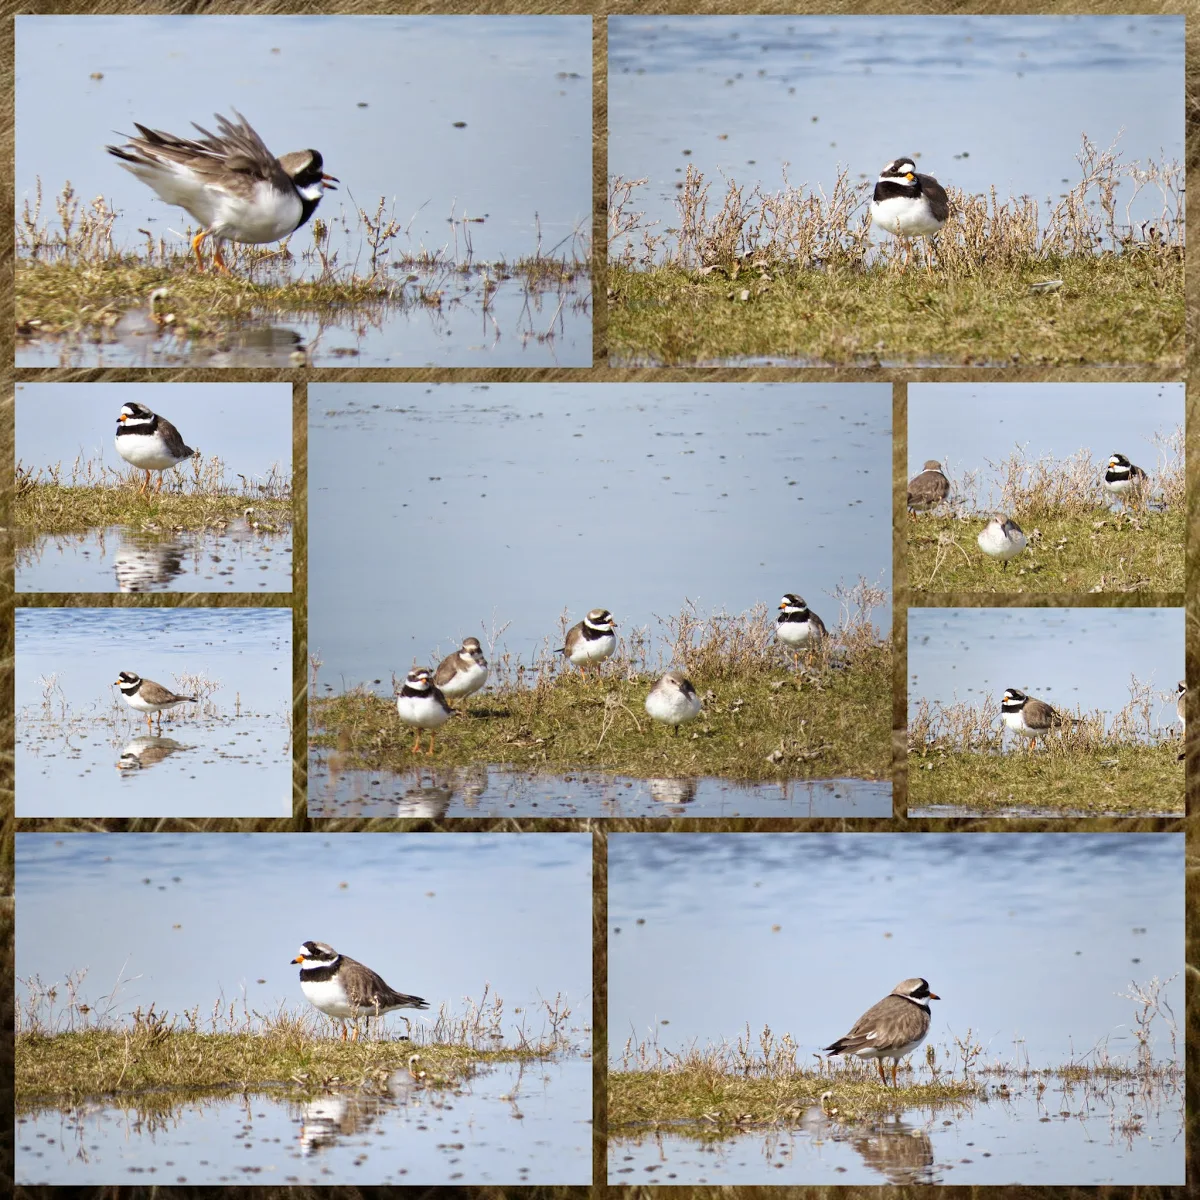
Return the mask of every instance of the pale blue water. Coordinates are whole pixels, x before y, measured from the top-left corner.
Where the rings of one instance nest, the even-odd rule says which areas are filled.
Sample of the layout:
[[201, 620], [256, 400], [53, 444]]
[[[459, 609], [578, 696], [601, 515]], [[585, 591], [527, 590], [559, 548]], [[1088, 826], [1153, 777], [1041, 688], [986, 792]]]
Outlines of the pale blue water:
[[[240, 328], [217, 345], [192, 346], [183, 337], [138, 335], [98, 345], [52, 340], [20, 345], [19, 360], [25, 366], [285, 366], [301, 343], [318, 366], [588, 366], [591, 362], [591, 315], [587, 279], [559, 313], [557, 291], [527, 303], [518, 281], [500, 282], [485, 312], [481, 276], [455, 276], [458, 264], [509, 261], [538, 252], [571, 259], [571, 239], [591, 236], [592, 26], [588, 16], [23, 16], [16, 25], [16, 194], [17, 213], [43, 183], [43, 219], [53, 216], [53, 198], [68, 179], [85, 203], [100, 194], [121, 213], [113, 231], [117, 248], [145, 253], [144, 229], [178, 247], [192, 218], [162, 201], [104, 150], [135, 131], [134, 122], [184, 137], [194, 121], [213, 131], [215, 113], [242, 112], [276, 155], [312, 146], [341, 183], [324, 197], [316, 214], [330, 228], [337, 269], [368, 274], [371, 252], [359, 211], [393, 222], [394, 236], [383, 240], [385, 263], [430, 253], [446, 264], [404, 285], [410, 310], [359, 314], [352, 319], [306, 314], [259, 320], [244, 345]], [[293, 255], [313, 249], [311, 221], [290, 240]], [[292, 264], [298, 276], [320, 272], [319, 260]], [[444, 303], [419, 304], [417, 294], [441, 295]]]
[[[460, 1016], [467, 998], [481, 999], [486, 986], [504, 1001], [503, 1034], [512, 1041], [522, 1020], [531, 1031], [541, 1030], [541, 996], [551, 1001], [560, 992], [573, 1010], [572, 1029], [588, 1025], [591, 1017], [591, 835], [582, 834], [208, 834], [200, 835], [132, 834], [20, 834], [17, 846], [16, 977], [60, 981], [70, 972], [88, 971], [82, 991], [98, 1011], [119, 1018], [153, 1001], [158, 1012], [178, 1013], [198, 1005], [204, 1021], [216, 1001], [234, 1004], [239, 1023], [245, 1012], [308, 1011], [292, 960], [304, 940], [323, 940], [377, 970], [394, 988], [423, 996], [432, 1006], [427, 1014], [410, 1013], [415, 1037], [430, 1027], [441, 1005]], [[404, 1032], [403, 1021], [386, 1017], [384, 1027], [391, 1035]]]
[[[172, 422], [187, 445], [208, 458], [219, 458], [226, 468], [221, 486], [249, 491], [252, 503], [253, 488], [273, 475], [291, 481], [293, 397], [291, 384], [261, 383], [138, 383], [16, 384], [16, 459], [27, 468], [43, 470], [56, 464], [62, 467], [61, 482], [69, 485], [71, 469], [77, 459], [124, 473], [133, 469], [115, 450], [115, 429], [123, 403], [138, 402]], [[189, 477], [191, 459], [163, 476], [166, 489], [174, 479]], [[152, 486], [157, 488], [157, 473], [152, 473]]]
[[[968, 193], [988, 193], [994, 185], [1000, 197], [1030, 195], [1040, 203], [1043, 222], [1056, 199], [1081, 178], [1075, 159], [1084, 131], [1103, 149], [1123, 131], [1118, 147], [1125, 163], [1183, 158], [1184, 118], [1183, 17], [1167, 16], [671, 16], [640, 14], [609, 19], [609, 172], [629, 179], [649, 177], [634, 206], [661, 223], [657, 233], [679, 223], [673, 200], [688, 165], [704, 173], [719, 197], [725, 176], [772, 192], [789, 183], [830, 192], [839, 167], [848, 167], [850, 182], [873, 181], [885, 164], [900, 155], [919, 155], [919, 168]], [[1144, 190], [1129, 214], [1134, 223], [1159, 213], [1162, 198]], [[1124, 224], [1133, 189], [1125, 182], [1116, 196], [1118, 220]]]
[[[121, 1021], [138, 1006], [173, 1015], [198, 1008], [204, 1031], [216, 1006], [238, 1026], [284, 1010], [311, 1013], [291, 961], [303, 940], [325, 940], [376, 969], [392, 986], [426, 998], [430, 1010], [410, 1013], [415, 1050], [432, 1037], [438, 1016], [463, 1019], [471, 1001], [501, 1000], [498, 1049], [549, 1034], [542, 1000], [571, 1011], [562, 1026], [567, 1048], [553, 1060], [485, 1067], [452, 1090], [421, 1090], [399, 1072], [382, 1099], [336, 1089], [303, 1101], [280, 1086], [258, 1094], [192, 1098], [172, 1109], [168, 1092], [141, 1109], [133, 1096], [128, 1109], [92, 1101], [21, 1118], [18, 1127], [18, 1177], [27, 1182], [96, 1184], [147, 1175], [162, 1182], [322, 1182], [350, 1176], [364, 1183], [588, 1183], [591, 1163], [591, 969], [592, 839], [586, 835], [213, 834], [198, 835], [19, 835], [17, 839], [16, 978], [22, 1004], [30, 976], [60, 986], [54, 1031], [66, 1029], [66, 975], [86, 971], [79, 994], [102, 1016]], [[404, 1023], [393, 1017], [380, 1022], [378, 1037], [404, 1034]], [[332, 1024], [317, 1017], [316, 1032], [334, 1036]]]
[[[749, 1029], [755, 1037], [765, 1025], [798, 1041], [800, 1063], [847, 1031], [857, 1017], [907, 976], [923, 976], [937, 995], [929, 1038], [946, 1066], [942, 1047], [970, 1030], [987, 1050], [982, 1061], [1028, 1059], [1033, 1067], [1057, 1066], [1104, 1046], [1114, 1058], [1133, 1053], [1133, 1002], [1120, 996], [1132, 982], [1176, 976], [1164, 994], [1180, 1021], [1183, 1013], [1184, 843], [1180, 834], [615, 834], [610, 836], [608, 909], [610, 1062], [619, 1061], [626, 1038], [653, 1039], [666, 1050], [732, 1041]], [[1155, 1045], [1157, 1057], [1170, 1058], [1170, 1040], [1160, 1018]], [[913, 1059], [921, 1077], [923, 1049]]]
[[1168, 437], [1183, 426], [1185, 391], [1183, 383], [1060, 384], [1056, 383], [1003, 384], [993, 383], [912, 384], [908, 385], [908, 479], [920, 472], [926, 459], [939, 459], [948, 474], [959, 479], [967, 472], [979, 472], [978, 503], [983, 508], [999, 507], [1001, 495], [1000, 476], [993, 467], [1022, 447], [1028, 460], [1049, 457], [1062, 461], [1086, 449], [1095, 463], [1098, 480], [1111, 453], [1120, 451], [1153, 476], [1173, 462], [1154, 436]]
[[[292, 614], [290, 609], [17, 608], [16, 613], [16, 803], [19, 816], [286, 816], [292, 812]], [[148, 739], [144, 717], [128, 706], [113, 684], [121, 670], [131, 670], [178, 692], [177, 674], [201, 675], [221, 685], [202, 704], [182, 704], [163, 716], [162, 737]]]
[[518, 814], [565, 818], [614, 817], [733, 817], [756, 816], [797, 817], [888, 818], [892, 815], [892, 782], [851, 779], [795, 780], [754, 784], [716, 777], [634, 779], [584, 770], [568, 774], [523, 773], [479, 762], [464, 768], [416, 767], [398, 772], [355, 769], [353, 759], [326, 749], [310, 749], [308, 814], [312, 817], [504, 817]]
[[293, 539], [290, 523], [282, 523], [279, 534], [250, 529], [239, 518], [224, 531], [206, 530], [153, 534], [116, 526], [79, 533], [42, 535], [26, 540], [20, 533], [14, 538], [15, 580], [17, 592], [114, 592], [139, 594], [169, 591], [286, 593], [292, 591]]
[[[831, 629], [841, 618], [833, 590], [864, 577], [891, 592], [891, 385], [664, 384], [544, 385], [313, 385], [309, 392], [310, 650], [322, 658], [319, 686], [367, 683], [382, 693], [415, 663], [437, 662], [470, 634], [479, 637], [490, 661], [508, 653], [528, 665], [540, 649], [562, 646], [560, 614], [572, 625], [596, 605], [611, 609], [622, 638], [647, 630], [653, 662], [663, 644], [664, 622], [691, 601], [701, 613], [742, 613], [760, 601], [774, 611], [784, 591], [799, 591]], [[890, 610], [877, 608], [873, 618], [881, 631], [890, 627]]]
[[947, 705], [956, 701], [987, 702], [998, 712], [1004, 690], [1012, 686], [1067, 711], [1101, 709], [1111, 715], [1129, 703], [1131, 676], [1151, 685], [1161, 696], [1151, 715], [1154, 728], [1177, 729], [1175, 698], [1177, 681], [1184, 677], [1184, 610], [1172, 608], [1053, 608], [988, 609], [910, 608], [908, 650], [910, 712], [919, 697]]
[[483, 1064], [458, 1088], [422, 1090], [402, 1071], [389, 1078], [387, 1096], [337, 1091], [307, 1099], [267, 1093], [186, 1100], [164, 1112], [89, 1103], [62, 1111], [53, 1109], [17, 1118], [18, 1178], [24, 1183], [71, 1185], [145, 1177], [175, 1184], [327, 1184], [349, 1177], [362, 1184], [589, 1184], [591, 1177], [591, 1061], [574, 1059]]

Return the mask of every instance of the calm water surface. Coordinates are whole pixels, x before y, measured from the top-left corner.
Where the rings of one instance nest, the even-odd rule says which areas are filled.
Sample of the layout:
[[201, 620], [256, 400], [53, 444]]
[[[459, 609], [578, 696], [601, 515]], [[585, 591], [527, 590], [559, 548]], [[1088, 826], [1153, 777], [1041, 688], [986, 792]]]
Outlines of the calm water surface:
[[[17, 813], [21, 816], [285, 816], [292, 812], [291, 722], [292, 614], [288, 609], [69, 609], [17, 609], [15, 686]], [[163, 716], [162, 735], [148, 736], [144, 717], [128, 706], [113, 684], [121, 670], [131, 670], [178, 692], [177, 676], [201, 677], [219, 685], [197, 704], [182, 704]]]
[[401, 817], [424, 818], [535, 815], [550, 817], [723, 817], [752, 816], [827, 817], [891, 817], [892, 793], [891, 783], [850, 779], [747, 784], [715, 777], [632, 779], [586, 772], [564, 776], [520, 772], [480, 763], [464, 768], [415, 768], [399, 773], [353, 769], [342, 756], [315, 749], [310, 752], [308, 813], [314, 817]]
[[908, 658], [910, 713], [918, 697], [947, 704], [957, 701], [989, 704], [998, 713], [1004, 689], [1014, 687], [1068, 711], [1101, 709], [1110, 717], [1130, 702], [1130, 677], [1149, 683], [1161, 694], [1151, 714], [1154, 729], [1176, 730], [1175, 689], [1184, 672], [1184, 613], [1182, 609], [1017, 608], [997, 609], [913, 609], [909, 610]]
[[[483, 276], [454, 277], [458, 264], [514, 261], [537, 252], [569, 257], [575, 233], [591, 234], [591, 20], [585, 16], [231, 16], [23, 17], [17, 27], [17, 209], [33, 199], [40, 178], [46, 213], [53, 215], [52, 199], [68, 178], [83, 198], [101, 194], [120, 214], [113, 233], [117, 248], [144, 251], [144, 229], [178, 247], [191, 218], [160, 200], [103, 150], [139, 123], [185, 136], [194, 122], [214, 129], [213, 113], [242, 112], [276, 154], [314, 146], [340, 184], [323, 198], [317, 214], [329, 227], [338, 268], [368, 273], [370, 252], [359, 210], [395, 221], [396, 237], [383, 240], [384, 262], [432, 253], [447, 264], [404, 284], [411, 307], [378, 315], [283, 318], [234, 331], [221, 350], [195, 353], [184, 339], [140, 337], [130, 321], [103, 348], [44, 341], [21, 350], [22, 365], [288, 365], [288, 354], [303, 344], [315, 365], [579, 366], [591, 363], [591, 318], [585, 278], [580, 307], [568, 300], [556, 324], [557, 290], [528, 311], [518, 282], [501, 282], [490, 306], [485, 304]], [[311, 222], [292, 238], [293, 254], [312, 249]], [[415, 304], [416, 292], [441, 293], [442, 304]], [[78, 118], [51, 127], [51, 114], [66, 109]], [[313, 258], [292, 268], [309, 275], [322, 269]], [[408, 272], [393, 270], [398, 285]]]
[[995, 466], [1021, 448], [1029, 459], [1049, 457], [1062, 461], [1086, 450], [1095, 462], [1097, 484], [1110, 455], [1118, 450], [1153, 476], [1174, 463], [1168, 447], [1154, 440], [1169, 437], [1184, 424], [1184, 385], [1172, 383], [1136, 384], [952, 384], [911, 384], [908, 391], [908, 479], [922, 470], [925, 459], [936, 458], [951, 477], [978, 471], [977, 503], [984, 509], [1000, 506], [1003, 482]]
[[[1147, 1100], [1122, 1085], [1119, 1096], [1089, 1097], [1083, 1090], [1052, 1083], [1040, 1102], [1029, 1093], [971, 1106], [931, 1107], [855, 1123], [824, 1120], [814, 1111], [795, 1127], [707, 1142], [661, 1130], [612, 1139], [608, 1180], [614, 1184], [827, 1184], [831, 1185], [1012, 1184], [1065, 1185], [1183, 1183], [1182, 1088]], [[1139, 1129], [1134, 1134], [1120, 1128], [1136, 1112]]]
[[241, 525], [218, 530], [184, 531], [163, 536], [116, 526], [75, 534], [47, 534], [27, 539], [18, 531], [14, 539], [16, 591], [21, 592], [116, 592], [133, 594], [170, 591], [205, 592], [291, 592], [293, 536], [289, 524], [284, 532], [268, 533]]
[[[175, 1014], [199, 1006], [203, 1022], [216, 1001], [235, 1004], [238, 1020], [280, 1010], [308, 1011], [291, 958], [304, 940], [323, 940], [374, 968], [395, 988], [425, 997], [432, 1011], [411, 1016], [414, 1040], [432, 1024], [440, 1007], [458, 1015], [467, 997], [480, 998], [486, 985], [504, 1002], [503, 1032], [508, 1038], [523, 1018], [513, 1010], [527, 1006], [526, 1026], [536, 1031], [540, 1000], [562, 994], [583, 1026], [591, 1023], [591, 837], [583, 834], [208, 834], [203, 836], [146, 834], [21, 834], [17, 840], [16, 978], [51, 983], [86, 970], [82, 994], [103, 1013], [121, 1020], [140, 1005]], [[404, 1031], [404, 1023], [387, 1017], [382, 1024], [389, 1035]], [[28, 989], [18, 984], [22, 1004]]]
[[[1084, 131], [1103, 148], [1118, 137], [1124, 164], [1183, 157], [1183, 19], [1179, 16], [931, 16], [661, 16], [617, 16], [609, 20], [609, 171], [629, 179], [649, 178], [635, 205], [663, 230], [677, 225], [676, 190], [689, 166], [703, 173], [720, 196], [727, 176], [774, 192], [785, 183], [830, 192], [840, 167], [848, 168], [850, 182], [873, 182], [883, 165], [902, 154], [918, 154], [920, 168], [969, 193], [987, 193], [994, 185], [1000, 197], [1029, 195], [1039, 202], [1043, 222], [1059, 196], [1082, 177], [1076, 158]], [[1127, 181], [1117, 193], [1118, 220], [1139, 221], [1159, 213], [1161, 200], [1145, 191], [1136, 200]], [[897, 86], [902, 88], [904, 104], [887, 103]], [[936, 77], [936, 88], [918, 85]]]
[[[539, 651], [561, 647], [561, 614], [573, 625], [594, 605], [610, 608], [625, 639], [643, 628], [651, 639], [651, 662], [663, 648], [663, 621], [692, 601], [701, 613], [745, 611], [760, 602], [774, 608], [784, 591], [799, 591], [832, 629], [840, 617], [833, 590], [864, 577], [891, 590], [891, 390], [889, 385], [545, 385], [313, 385], [309, 397], [310, 646], [321, 658], [320, 682], [335, 688], [365, 683], [382, 695], [415, 663], [436, 663], [470, 634], [479, 637], [490, 660], [530, 663]], [[890, 611], [875, 611], [880, 629], [890, 627]], [[363, 554], [362, 545], [387, 546], [387, 553]]]
[[[1182, 1011], [1184, 910], [1182, 834], [930, 834], [612, 835], [609, 840], [609, 982], [610, 1063], [619, 1064], [625, 1040], [652, 1041], [667, 1052], [754, 1037], [766, 1026], [796, 1039], [800, 1066], [903, 978], [922, 974], [938, 995], [929, 1039], [945, 1069], [957, 1063], [954, 1039], [970, 1037], [984, 1045], [982, 1062], [1052, 1067], [1103, 1053], [1122, 1060], [1136, 1051], [1131, 981], [1169, 980], [1163, 994], [1177, 1015]], [[1041, 1107], [1021, 1089], [1011, 1103], [904, 1112], [897, 1128], [829, 1124], [813, 1113], [788, 1129], [716, 1143], [644, 1132], [610, 1144], [611, 1182], [1077, 1182], [1183, 1181], [1182, 1101], [1179, 1095], [1129, 1098], [1127, 1086], [1097, 1097], [1051, 1085]], [[1163, 1062], [1177, 1055], [1162, 1016], [1153, 1032], [1155, 1057]], [[1115, 1128], [1134, 1109], [1143, 1115], [1144, 1131], [1131, 1138]], [[917, 1079], [928, 1074], [918, 1053]]]
[[591, 1062], [572, 1058], [567, 1061], [481, 1064], [465, 1082], [452, 1089], [421, 1089], [403, 1072], [388, 1079], [386, 1095], [335, 1092], [309, 1099], [270, 1093], [191, 1099], [174, 1104], [161, 1095], [145, 1108], [88, 1103], [68, 1109], [23, 1114], [17, 1119], [18, 1177], [24, 1183], [63, 1185], [150, 1179], [165, 1184], [328, 1184], [350, 1178], [365, 1184], [588, 1184], [591, 1178]]

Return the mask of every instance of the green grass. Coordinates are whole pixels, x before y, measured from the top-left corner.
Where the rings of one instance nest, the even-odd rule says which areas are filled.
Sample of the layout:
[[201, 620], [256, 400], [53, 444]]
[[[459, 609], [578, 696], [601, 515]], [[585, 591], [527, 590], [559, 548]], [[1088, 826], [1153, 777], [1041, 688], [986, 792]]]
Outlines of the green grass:
[[[136, 487], [65, 487], [45, 484], [33, 485], [21, 492], [13, 504], [13, 525], [26, 532], [56, 534], [113, 526], [164, 532], [222, 528], [251, 521], [263, 532], [281, 531], [292, 523], [292, 500], [262, 499], [248, 494], [211, 494], [165, 491], [159, 495], [140, 496]], [[248, 518], [245, 513], [249, 506], [254, 510]]]
[[[865, 269], [802, 269], [774, 264], [760, 271], [748, 266], [703, 274], [667, 264], [638, 270], [614, 263], [608, 267], [609, 306], [608, 347], [610, 364], [623, 366], [704, 364], [762, 358], [816, 365], [946, 364], [951, 365], [1058, 366], [1128, 364], [1163, 370], [1181, 369], [1184, 355], [1184, 298], [1182, 249], [1161, 246], [1117, 254], [1029, 260], [1020, 265], [956, 275], [890, 265]], [[1063, 279], [1062, 288], [1046, 294], [1031, 293], [1030, 284], [1049, 278]]]
[[[823, 664], [806, 671], [779, 664], [773, 669], [744, 668], [717, 679], [695, 670], [689, 676], [704, 701], [704, 714], [675, 735], [647, 715], [643, 705], [653, 679], [620, 677], [607, 663], [603, 680], [585, 682], [574, 668], [557, 675], [546, 669], [534, 685], [480, 693], [438, 733], [435, 752], [437, 762], [454, 765], [483, 761], [529, 770], [558, 771], [588, 768], [635, 776], [718, 775], [748, 780], [845, 776], [874, 779], [891, 777], [891, 641], [859, 647], [844, 669]], [[310, 697], [310, 747], [332, 747], [355, 756], [363, 768], [399, 770], [413, 765], [412, 730], [400, 722], [393, 701], [354, 691], [338, 697]]]
[[1125, 515], [1098, 509], [1089, 514], [1045, 516], [1033, 523], [1015, 514], [1027, 536], [1037, 533], [1026, 550], [1009, 562], [1007, 569], [981, 552], [975, 539], [988, 518], [923, 515], [907, 521], [908, 581], [911, 592], [984, 591], [998, 593], [1040, 592], [1047, 593], [1112, 592], [1183, 592], [1186, 515], [1181, 509]]
[[449, 1086], [469, 1073], [474, 1063], [544, 1057], [545, 1053], [522, 1048], [487, 1051], [461, 1046], [419, 1046], [406, 1041], [348, 1041], [314, 1038], [300, 1022], [291, 1022], [258, 1034], [219, 1034], [145, 1028], [139, 1031], [97, 1030], [48, 1036], [21, 1034], [16, 1038], [15, 1083], [17, 1104], [29, 1105], [160, 1088], [204, 1089], [226, 1087], [240, 1088], [285, 1083], [312, 1090], [380, 1082], [395, 1070], [408, 1067], [430, 1086]]
[[833, 1074], [800, 1072], [769, 1078], [749, 1077], [696, 1067], [676, 1071], [610, 1072], [608, 1076], [608, 1128], [611, 1134], [649, 1123], [693, 1122], [711, 1134], [728, 1127], [744, 1128], [779, 1122], [794, 1124], [809, 1106], [821, 1104], [822, 1096], [832, 1091], [822, 1107], [844, 1119], [908, 1110], [916, 1106], [973, 1101], [980, 1091], [976, 1084], [963, 1080], [940, 1079], [933, 1082], [892, 1087], [882, 1084], [871, 1068], [873, 1078], [854, 1068]]
[[950, 806], [978, 811], [982, 815], [1001, 810], [1056, 810], [1064, 814], [1097, 815], [1107, 812], [1128, 815], [1164, 812], [1184, 814], [1184, 763], [1177, 760], [1178, 742], [1156, 746], [1128, 744], [1106, 745], [1096, 751], [1048, 749], [1016, 750], [1001, 754], [939, 751], [926, 755], [908, 754], [908, 792], [910, 809]]

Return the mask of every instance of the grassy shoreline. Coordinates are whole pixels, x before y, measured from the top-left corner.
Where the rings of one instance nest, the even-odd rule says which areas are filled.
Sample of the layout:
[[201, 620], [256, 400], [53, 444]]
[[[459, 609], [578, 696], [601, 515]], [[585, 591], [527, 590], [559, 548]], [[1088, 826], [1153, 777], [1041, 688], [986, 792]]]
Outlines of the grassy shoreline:
[[83, 1097], [127, 1095], [150, 1089], [175, 1088], [196, 1092], [228, 1088], [243, 1090], [283, 1085], [310, 1090], [357, 1087], [382, 1082], [392, 1071], [407, 1070], [425, 1086], [452, 1086], [479, 1063], [543, 1059], [554, 1053], [546, 1046], [482, 1050], [460, 1045], [431, 1045], [401, 1040], [362, 1039], [354, 1042], [314, 1037], [297, 1025], [293, 1028], [275, 1026], [260, 1033], [210, 1033], [152, 1028], [92, 1030], [48, 1036], [19, 1032], [15, 1044], [15, 1097], [19, 1108], [77, 1100]]
[[27, 487], [13, 502], [12, 519], [15, 531], [30, 535], [68, 533], [112, 526], [120, 526], [162, 533], [225, 528], [234, 523], [261, 533], [284, 532], [292, 525], [293, 511], [291, 499], [264, 499], [254, 493], [178, 493], [166, 491], [157, 496], [141, 497], [133, 487], [65, 487], [48, 484]]
[[[635, 777], [718, 775], [751, 781], [844, 776], [887, 780], [891, 770], [891, 649], [889, 640], [857, 653], [847, 667], [801, 672], [780, 665], [771, 670], [745, 669], [716, 680], [699, 671], [689, 676], [705, 704], [703, 715], [674, 735], [646, 715], [643, 702], [655, 678], [608, 675], [600, 682], [586, 682], [574, 671], [554, 677], [545, 672], [533, 687], [509, 687], [479, 694], [438, 733], [434, 762], [459, 766], [475, 761], [503, 762], [523, 771], [599, 770]], [[310, 696], [310, 747], [356, 754], [365, 769], [405, 769], [425, 759], [411, 754], [412, 730], [399, 721], [394, 702], [362, 691], [335, 697]]]
[[[1172, 371], [1183, 366], [1185, 309], [1182, 254], [1163, 250], [1151, 253], [1051, 260], [1030, 259], [1015, 268], [990, 268], [960, 279], [921, 269], [900, 271], [887, 264], [864, 269], [808, 269], [772, 263], [769, 269], [702, 275], [671, 264], [635, 270], [617, 263], [609, 264], [608, 364], [625, 367], [710, 365], [749, 359], [814, 366], [1064, 366], [1125, 364]], [[1044, 295], [1031, 290], [1033, 284], [1060, 278], [1062, 286]]]
[[924, 756], [910, 753], [908, 763], [909, 807], [922, 809], [937, 806], [976, 809], [982, 816], [1000, 809], [1054, 809], [1086, 815], [1116, 814], [1133, 816], [1165, 812], [1184, 814], [1185, 763], [1177, 761], [1178, 743], [1172, 742], [1161, 746], [1122, 744], [1106, 747], [1102, 754], [1081, 752], [1065, 754], [1041, 751], [999, 753], [937, 752]]

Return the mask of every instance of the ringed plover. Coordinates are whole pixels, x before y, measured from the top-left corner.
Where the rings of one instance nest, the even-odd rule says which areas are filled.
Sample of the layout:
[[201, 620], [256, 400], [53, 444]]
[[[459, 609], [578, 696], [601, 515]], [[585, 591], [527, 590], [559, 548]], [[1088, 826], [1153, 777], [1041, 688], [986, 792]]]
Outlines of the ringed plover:
[[568, 630], [563, 647], [558, 648], [554, 653], [564, 653], [573, 664], [579, 666], [586, 680], [588, 664], [595, 662], [599, 678], [599, 664], [614, 653], [616, 646], [615, 630], [616, 626], [611, 614], [607, 609], [595, 608], [588, 612], [584, 620]]
[[1108, 461], [1103, 481], [1104, 489], [1124, 502], [1127, 497], [1137, 495], [1146, 486], [1147, 476], [1142, 469], [1131, 463], [1127, 457], [1119, 453], [1113, 453]]
[[183, 702], [198, 702], [196, 697], [177, 694], [157, 683], [143, 678], [131, 671], [121, 671], [114, 685], [118, 686], [127, 704], [137, 711], [145, 715], [149, 731], [152, 714], [158, 714], [160, 733], [161, 731], [161, 713]]
[[202, 271], [200, 247], [205, 238], [212, 237], [214, 264], [228, 274], [220, 249], [221, 240], [261, 245], [284, 239], [309, 220], [321, 200], [326, 186], [332, 188], [337, 178], [324, 173], [321, 153], [311, 149], [289, 153], [277, 159], [242, 115], [232, 109], [237, 125], [217, 113], [217, 135], [193, 123], [201, 138], [188, 140], [134, 123], [141, 137], [130, 137], [126, 145], [105, 147], [123, 166], [170, 204], [181, 206], [203, 227], [190, 244]]
[[702, 708], [701, 701], [693, 686], [682, 671], [672, 670], [664, 674], [651, 690], [645, 701], [645, 709], [652, 718], [671, 725], [673, 736], [677, 735], [679, 724], [689, 722], [700, 715]]
[[1079, 719], [1064, 717], [1044, 701], [1029, 697], [1019, 689], [1010, 688], [1003, 692], [1001, 714], [1003, 723], [1023, 738], [1030, 739], [1030, 745], [1034, 744], [1038, 737], [1045, 737], [1054, 729], [1080, 723]]
[[909, 481], [907, 489], [907, 505], [910, 510], [926, 510], [934, 508], [948, 496], [950, 491], [950, 482], [944, 473], [940, 461], [930, 459], [925, 462], [923, 470]]
[[459, 650], [443, 659], [433, 676], [433, 684], [449, 699], [465, 699], [484, 687], [488, 676], [488, 663], [482, 652], [479, 640], [473, 636], [464, 639]]
[[409, 672], [403, 685], [397, 695], [397, 711], [402, 721], [415, 727], [415, 740], [411, 750], [412, 754], [420, 753], [421, 731], [427, 728], [430, 732], [429, 747], [425, 754], [432, 755], [434, 751], [434, 731], [450, 718], [452, 711], [438, 687], [432, 681], [433, 672], [427, 667], [415, 667]]
[[882, 1082], [887, 1083], [882, 1060], [889, 1057], [892, 1061], [892, 1087], [896, 1086], [898, 1061], [915, 1051], [926, 1038], [931, 1021], [931, 1011], [927, 1002], [941, 998], [931, 992], [926, 979], [915, 977], [900, 982], [890, 994], [865, 1012], [846, 1035], [823, 1049], [831, 1057], [842, 1053], [875, 1059]]
[[1013, 519], [998, 514], [991, 519], [977, 537], [978, 544], [983, 552], [991, 557], [1000, 559], [1005, 570], [1009, 559], [1017, 555], [1026, 547], [1027, 539], [1020, 527]]
[[[362, 1017], [368, 1019], [401, 1008], [427, 1009], [429, 1005], [423, 998], [396, 992], [376, 973], [357, 961], [336, 951], [324, 942], [306, 941], [291, 962], [300, 965], [300, 984], [305, 996], [318, 1010], [342, 1022], [342, 1041], [347, 1038], [346, 1021]], [[354, 1041], [358, 1036], [358, 1028], [355, 1024]]]
[[145, 479], [139, 493], [148, 495], [151, 471], [160, 472], [156, 494], [161, 492], [164, 471], [172, 468], [194, 455], [196, 451], [186, 445], [176, 427], [163, 417], [136, 402], [128, 402], [123, 405], [118, 416], [115, 438], [115, 447], [120, 456], [135, 467], [145, 472]]
[[902, 241], [907, 252], [912, 237], [927, 237], [939, 231], [945, 224], [950, 212], [948, 194], [933, 176], [917, 172], [913, 158], [903, 157], [892, 161], [883, 168], [876, 183], [870, 208], [872, 221]]
[[822, 619], [809, 609], [803, 598], [793, 593], [786, 593], [778, 605], [780, 611], [776, 623], [776, 638], [792, 650], [794, 660], [798, 661], [800, 649], [817, 647], [828, 634]]

